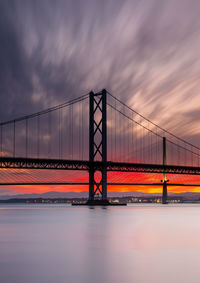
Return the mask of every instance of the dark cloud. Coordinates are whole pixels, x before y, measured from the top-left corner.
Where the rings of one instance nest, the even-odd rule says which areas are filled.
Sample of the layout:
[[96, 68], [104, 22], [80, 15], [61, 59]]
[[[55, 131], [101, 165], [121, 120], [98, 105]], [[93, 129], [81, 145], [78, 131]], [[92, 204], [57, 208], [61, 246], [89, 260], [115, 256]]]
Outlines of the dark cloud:
[[16, 20], [15, 16], [11, 17], [12, 13], [15, 15], [15, 10], [13, 9], [13, 5], [9, 6], [7, 1], [1, 1], [0, 4], [0, 71], [0, 93], [1, 101], [0, 106], [1, 120], [15, 116], [18, 111], [16, 111], [16, 108], [22, 108], [27, 104], [30, 99], [30, 96], [33, 90], [32, 84], [30, 80], [30, 75], [31, 75], [24, 51], [20, 34], [15, 24]]
[[[0, 0], [0, 119], [4, 120], [43, 109], [84, 93], [92, 89], [97, 90], [105, 87], [118, 97], [163, 126], [174, 130], [183, 126], [186, 131], [178, 133], [183, 136], [190, 132], [193, 136], [183, 119], [184, 112], [198, 113], [199, 109], [198, 102], [200, 63], [199, 54], [200, 42], [199, 33], [200, 27], [199, 18], [200, 6], [199, 1], [191, 0], [161, 1], [157, 0], [129, 1], [45, 1], [6, 1]], [[196, 115], [190, 115], [190, 121], [197, 119]]]

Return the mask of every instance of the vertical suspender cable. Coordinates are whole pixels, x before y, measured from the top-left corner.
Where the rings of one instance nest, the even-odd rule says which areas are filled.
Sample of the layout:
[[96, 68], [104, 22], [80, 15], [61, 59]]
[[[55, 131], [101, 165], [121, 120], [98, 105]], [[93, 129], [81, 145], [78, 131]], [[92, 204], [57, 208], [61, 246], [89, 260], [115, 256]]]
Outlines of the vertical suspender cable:
[[[130, 151], [131, 155], [131, 159], [130, 159], [132, 163], [133, 161], [133, 136], [134, 122], [131, 122], [131, 147]], [[133, 112], [132, 114], [132, 121], [133, 119]]]
[[174, 165], [174, 148], [172, 143], [171, 146], [171, 151], [172, 161], [172, 165]]
[[1, 127], [1, 158], [3, 155], [3, 124]]
[[59, 126], [58, 127], [59, 131], [58, 136], [58, 140], [59, 154], [59, 160], [61, 157], [61, 145], [60, 147], [61, 143], [61, 140], [60, 142], [61, 138], [60, 134], [61, 128], [61, 118], [60, 107], [58, 111]]
[[72, 138], [72, 160], [74, 155], [73, 152], [74, 154], [74, 144], [73, 146], [74, 140], [74, 128], [73, 130], [74, 126], [73, 115], [74, 114], [73, 111], [73, 103], [72, 105], [71, 111], [72, 117], [72, 129], [71, 127], [72, 131], [72, 136], [71, 134]]
[[180, 165], [180, 157], [179, 146], [179, 142], [177, 146], [178, 158], [178, 165]]
[[135, 148], [134, 153], [135, 151], [135, 157], [134, 158], [137, 163], [138, 160], [138, 138], [137, 131], [138, 133], [137, 128], [137, 124], [136, 124], [135, 139]]
[[122, 159], [123, 157], [122, 161], [126, 161], [128, 160], [125, 160], [126, 152], [126, 148], [125, 147], [126, 143], [125, 130], [125, 125], [126, 121], [125, 114], [125, 106], [123, 106], [123, 115], [124, 113], [123, 118], [123, 134], [122, 141], [123, 151], [123, 155]]
[[[184, 151], [184, 164], [186, 167], [186, 148]], [[187, 146], [184, 142], [184, 147], [187, 148]]]
[[156, 162], [158, 165], [158, 141], [157, 130], [157, 126], [156, 128]]
[[[126, 146], [127, 141], [127, 137], [126, 128], [127, 128], [126, 123], [127, 122], [125, 116], [123, 118], [124, 120], [123, 125], [124, 129], [123, 144], [123, 151], [124, 149], [123, 157], [123, 161], [127, 161], [126, 162], [128, 161], [128, 157], [127, 144]], [[125, 111], [124, 109], [124, 113], [125, 115]]]
[[[151, 163], [152, 162], [151, 157], [151, 141], [150, 134], [151, 134], [149, 130], [147, 133], [147, 149], [148, 163]], [[148, 122], [148, 126], [149, 128], [149, 124]]]
[[128, 161], [130, 161], [130, 133], [129, 126], [130, 122], [128, 121], [127, 120], [128, 124]]
[[111, 150], [110, 159], [113, 160], [113, 125], [112, 121], [113, 117], [112, 118], [113, 114], [113, 110], [111, 106], [110, 112], [111, 118], [110, 119], [111, 123], [110, 121], [111, 131], [111, 145], [110, 152]]
[[[143, 135], [142, 137], [143, 132], [143, 128], [140, 128], [140, 134], [141, 132], [140, 136], [141, 134], [140, 141], [140, 163], [142, 163], [142, 153], [143, 139]], [[141, 125], [141, 120], [140, 123]]]
[[26, 118], [26, 143], [25, 141], [26, 145], [26, 159], [28, 156], [28, 118]]
[[116, 129], [116, 98], [115, 101], [115, 160], [113, 161], [117, 161], [116, 154], [117, 150], [116, 152], [116, 137], [117, 139], [116, 134], [117, 136]]
[[81, 112], [82, 120], [81, 118], [82, 123], [81, 121], [82, 125], [81, 126], [82, 131], [81, 138], [81, 149], [82, 153], [81, 151], [82, 156], [82, 160], [83, 160], [83, 156], [84, 146], [84, 139], [83, 132], [84, 134], [83, 125], [83, 105], [84, 101], [82, 101], [81, 106]]
[[152, 134], [150, 131], [150, 150], [151, 148], [150, 153], [150, 162], [153, 163], [153, 149], [152, 138]]
[[62, 132], [63, 128], [63, 112], [61, 107], [60, 112], [60, 157], [62, 160], [63, 156], [63, 141], [62, 143], [63, 136]]
[[15, 157], [15, 121], [14, 119], [13, 128], [13, 157]]
[[37, 118], [37, 158], [41, 157], [40, 156], [40, 116], [38, 113]]
[[[191, 154], [192, 164], [193, 167], [193, 153], [192, 153]], [[191, 153], [192, 152], [192, 146], [191, 147]]]
[[146, 163], [144, 161], [144, 129], [142, 126], [142, 163]]
[[119, 161], [121, 161], [121, 131], [122, 133], [121, 126], [121, 113], [118, 113], [119, 127], [120, 128], [119, 135]]
[[82, 159], [80, 157], [80, 139], [81, 131], [80, 127], [81, 123], [81, 117], [80, 113], [81, 115], [80, 110], [80, 102], [78, 105], [78, 119], [79, 117], [78, 122], [79, 120], [78, 125], [78, 159]]
[[50, 158], [51, 154], [51, 111], [49, 111], [48, 114], [48, 158]]
[[67, 146], [68, 144], [67, 151], [67, 158], [70, 159], [71, 149], [71, 113], [70, 115], [71, 108], [69, 107], [67, 107]]

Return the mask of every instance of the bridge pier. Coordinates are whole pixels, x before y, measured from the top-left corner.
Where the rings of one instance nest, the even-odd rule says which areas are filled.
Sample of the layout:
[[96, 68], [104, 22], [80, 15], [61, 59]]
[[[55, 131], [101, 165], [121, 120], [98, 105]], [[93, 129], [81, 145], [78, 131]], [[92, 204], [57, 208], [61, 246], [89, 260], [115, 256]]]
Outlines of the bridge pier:
[[89, 174], [89, 199], [87, 200], [92, 201], [94, 198], [94, 170], [93, 166], [90, 165]]
[[167, 181], [166, 179], [163, 183], [163, 187], [162, 198], [162, 204], [167, 204]]

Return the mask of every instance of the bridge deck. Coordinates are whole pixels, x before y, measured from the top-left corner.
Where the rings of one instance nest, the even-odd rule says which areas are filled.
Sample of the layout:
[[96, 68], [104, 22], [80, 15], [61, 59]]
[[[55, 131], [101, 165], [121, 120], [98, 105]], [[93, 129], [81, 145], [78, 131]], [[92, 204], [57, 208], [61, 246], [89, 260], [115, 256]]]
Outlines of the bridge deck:
[[16, 157], [18, 158], [8, 157], [0, 157], [0, 168], [15, 169], [40, 169], [63, 170], [86, 170], [88, 171], [91, 166], [96, 170], [100, 169], [106, 165], [107, 171], [130, 172], [155, 173], [162, 173], [164, 172], [170, 174], [181, 174], [200, 175], [200, 167], [184, 166], [165, 165], [159, 164], [150, 164], [115, 162], [111, 162], [109, 161], [105, 163], [97, 161], [91, 163], [86, 160], [82, 160], [48, 159], [28, 158], [24, 158]]

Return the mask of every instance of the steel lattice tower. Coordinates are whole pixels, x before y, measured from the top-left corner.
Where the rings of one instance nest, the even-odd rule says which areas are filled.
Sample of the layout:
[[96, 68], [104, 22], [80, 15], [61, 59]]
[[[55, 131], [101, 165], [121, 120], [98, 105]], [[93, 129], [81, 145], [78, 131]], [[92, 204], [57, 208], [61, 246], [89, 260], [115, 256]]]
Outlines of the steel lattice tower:
[[[107, 199], [107, 170], [106, 166], [107, 158], [107, 127], [106, 123], [107, 119], [106, 118], [107, 114], [106, 99], [106, 92], [105, 88], [101, 92], [97, 93], [90, 92], [89, 127], [89, 159], [90, 163], [89, 178], [89, 202], [94, 201], [97, 194], [100, 194], [101, 200], [106, 201]], [[97, 181], [95, 177], [95, 173], [97, 170], [94, 165], [94, 161], [100, 161], [102, 165], [100, 170], [98, 169], [101, 173], [101, 178]]]

